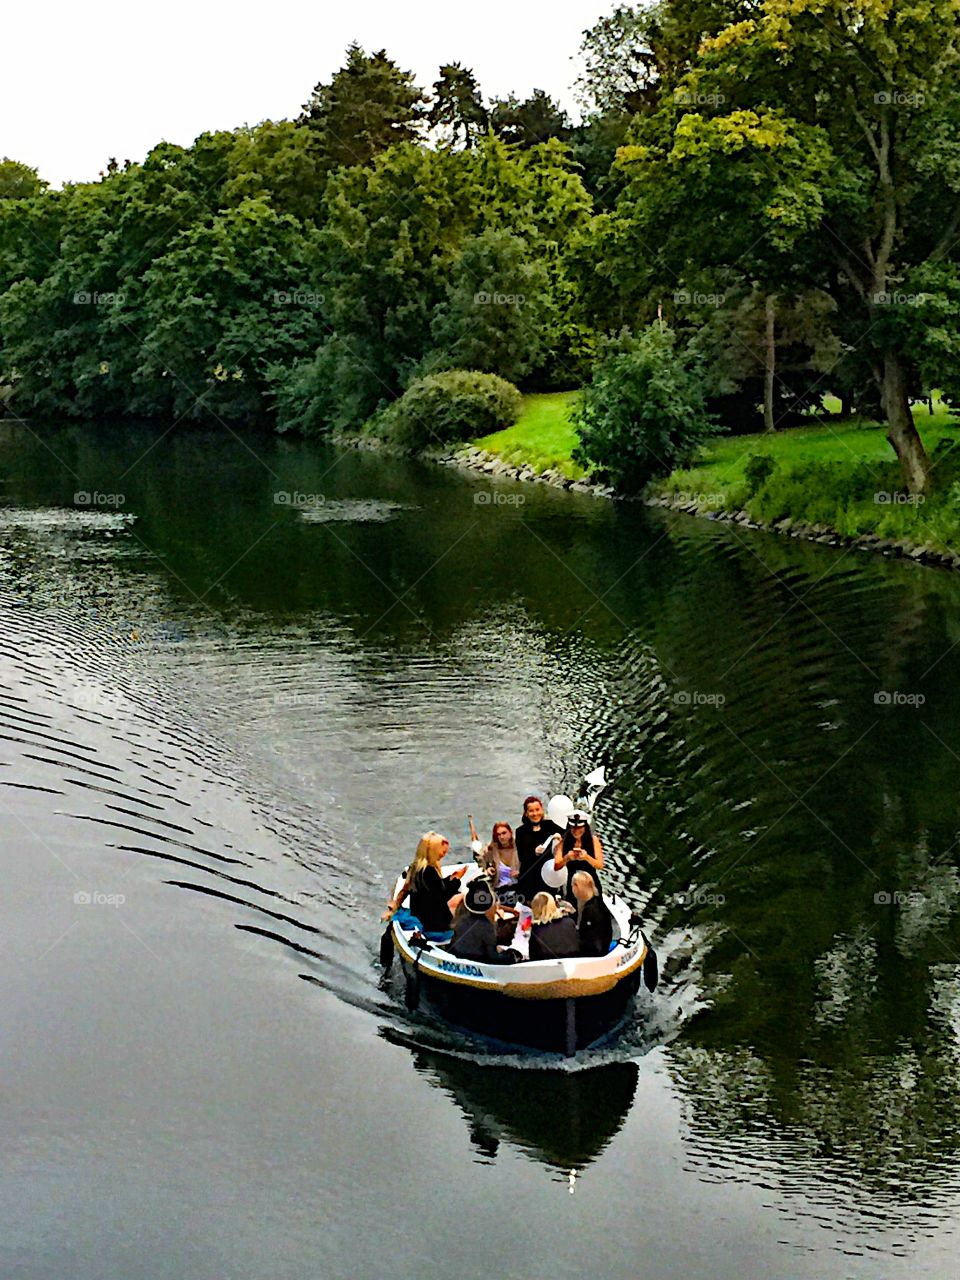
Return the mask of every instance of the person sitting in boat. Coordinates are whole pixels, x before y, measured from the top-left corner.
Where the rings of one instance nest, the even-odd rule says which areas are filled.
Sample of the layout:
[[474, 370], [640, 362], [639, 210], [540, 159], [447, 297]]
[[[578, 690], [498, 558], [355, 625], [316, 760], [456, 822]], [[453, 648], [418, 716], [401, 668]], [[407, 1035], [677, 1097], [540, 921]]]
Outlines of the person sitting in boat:
[[579, 872], [587, 873], [594, 881], [597, 893], [602, 897], [602, 887], [598, 873], [604, 866], [603, 848], [599, 837], [592, 833], [589, 823], [589, 816], [584, 810], [574, 810], [569, 817], [566, 830], [562, 836], [554, 837], [554, 870], [559, 873], [565, 870], [567, 874], [564, 896], [571, 904], [575, 902], [571, 884], [573, 876]]
[[519, 876], [520, 866], [514, 833], [509, 823], [502, 821], [494, 824], [490, 843], [485, 848], [480, 857], [481, 865], [495, 887], [512, 886]]
[[530, 931], [529, 950], [529, 960], [543, 960], [571, 958], [580, 954], [580, 941], [576, 924], [572, 914], [562, 912], [553, 894], [541, 891], [534, 896], [531, 905], [533, 923]]
[[419, 841], [414, 859], [408, 870], [404, 885], [395, 899], [391, 899], [382, 918], [389, 919], [409, 895], [410, 909], [425, 933], [443, 933], [451, 930], [453, 912], [461, 900], [460, 881], [465, 869], [461, 869], [446, 877], [442, 876], [439, 868], [450, 847], [450, 841], [438, 833], [432, 831], [424, 834]]
[[515, 953], [498, 949], [496, 921], [498, 903], [496, 894], [484, 878], [476, 878], [468, 885], [454, 918], [454, 937], [449, 946], [449, 952], [457, 958], [491, 964], [512, 964], [516, 957]]
[[577, 929], [579, 941], [579, 954], [583, 956], [604, 956], [609, 952], [613, 937], [613, 918], [603, 899], [598, 893], [594, 879], [587, 871], [576, 871], [572, 877], [572, 889], [577, 905]]
[[519, 864], [519, 875], [516, 891], [528, 901], [538, 892], [545, 888], [540, 873], [541, 868], [552, 856], [550, 837], [561, 834], [561, 828], [545, 816], [543, 803], [538, 796], [530, 795], [524, 801], [522, 821], [517, 829], [515, 839]]

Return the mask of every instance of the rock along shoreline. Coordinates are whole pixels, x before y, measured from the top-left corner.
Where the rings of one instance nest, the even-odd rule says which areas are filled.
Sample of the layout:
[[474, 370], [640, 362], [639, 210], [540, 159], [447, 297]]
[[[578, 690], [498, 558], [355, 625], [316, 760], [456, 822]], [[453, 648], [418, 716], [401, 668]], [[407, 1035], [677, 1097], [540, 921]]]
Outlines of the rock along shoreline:
[[[851, 536], [844, 535], [827, 525], [806, 523], [789, 517], [773, 522], [756, 521], [745, 511], [702, 506], [687, 499], [668, 494], [654, 494], [635, 497], [619, 495], [611, 486], [583, 479], [574, 480], [554, 468], [538, 472], [528, 464], [512, 464], [475, 446], [462, 446], [452, 450], [429, 450], [417, 456], [425, 460], [501, 479], [545, 484], [572, 492], [624, 502], [639, 502], [648, 507], [666, 509], [708, 520], [836, 547], [856, 547], [861, 550], [941, 568], [960, 569], [960, 554], [945, 552], [926, 544], [918, 544], [866, 534]], [[336, 445], [409, 456], [371, 437], [344, 435], [333, 438]]]

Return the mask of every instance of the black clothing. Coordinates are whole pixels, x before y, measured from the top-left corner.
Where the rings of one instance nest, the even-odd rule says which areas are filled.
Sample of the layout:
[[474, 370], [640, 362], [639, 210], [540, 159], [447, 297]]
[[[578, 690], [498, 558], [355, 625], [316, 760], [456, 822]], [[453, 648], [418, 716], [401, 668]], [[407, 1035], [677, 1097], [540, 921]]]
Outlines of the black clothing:
[[562, 833], [562, 829], [545, 816], [536, 829], [525, 816], [515, 832], [515, 839], [519, 860], [521, 877], [540, 859], [535, 851], [537, 847], [547, 841], [550, 836]]
[[593, 897], [583, 906], [579, 921], [578, 928], [581, 956], [602, 956], [608, 953], [613, 937], [613, 920], [609, 910], [601, 898]]
[[419, 920], [424, 931], [428, 933], [449, 931], [452, 926], [451, 914], [448, 899], [461, 891], [460, 881], [452, 877], [442, 878], [438, 869], [433, 866], [427, 866], [417, 873], [411, 886], [410, 908], [414, 916]]
[[591, 876], [595, 884], [598, 896], [602, 897], [602, 888], [598, 873], [594, 867], [584, 859], [575, 858], [566, 863], [567, 879], [563, 892], [564, 898], [575, 906], [578, 904], [571, 887], [572, 876], [582, 870]]
[[531, 929], [529, 947], [529, 960], [544, 960], [576, 957], [580, 952], [580, 941], [574, 917], [569, 915], [546, 923], [534, 924]]
[[458, 958], [492, 964], [511, 963], [513, 958], [497, 951], [497, 934], [495, 925], [485, 916], [466, 912], [458, 917], [454, 924], [454, 937], [449, 946], [449, 951]]
[[536, 854], [536, 848], [550, 839], [552, 835], [561, 833], [561, 829], [549, 819], [545, 817], [535, 830], [525, 817], [515, 832], [515, 839], [520, 867], [520, 874], [514, 886], [518, 898], [529, 905], [535, 894], [548, 889], [543, 880], [541, 874], [542, 867], [553, 862], [552, 842], [547, 853], [540, 855]]

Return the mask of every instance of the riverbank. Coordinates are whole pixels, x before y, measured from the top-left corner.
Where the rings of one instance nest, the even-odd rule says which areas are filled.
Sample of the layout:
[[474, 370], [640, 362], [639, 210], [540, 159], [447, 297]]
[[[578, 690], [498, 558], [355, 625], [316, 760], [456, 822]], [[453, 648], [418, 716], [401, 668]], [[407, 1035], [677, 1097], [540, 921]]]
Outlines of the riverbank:
[[[915, 498], [903, 492], [899, 466], [880, 423], [826, 418], [804, 427], [717, 439], [694, 465], [653, 481], [636, 500], [651, 506], [836, 546], [850, 546], [960, 569], [960, 424], [940, 402], [914, 407], [915, 420], [933, 464], [935, 487], [929, 496]], [[466, 444], [426, 452], [428, 460], [508, 480], [544, 483], [597, 497], [627, 499], [579, 465], [572, 456], [578, 442], [571, 418], [578, 391], [525, 395], [523, 412], [515, 425]], [[350, 435], [336, 442], [363, 448], [390, 449], [374, 437]]]
[[937, 404], [915, 408], [916, 424], [932, 461], [934, 486], [930, 494], [916, 497], [903, 492], [900, 470], [881, 426], [875, 423], [823, 423], [776, 433], [728, 438], [714, 442], [695, 467], [675, 471], [650, 485], [644, 497], [649, 503], [715, 519], [725, 519], [787, 535], [843, 545], [855, 544], [932, 563], [960, 565], [960, 427], [946, 409]]
[[[650, 483], [641, 500], [647, 504], [832, 545], [849, 545], [960, 569], [960, 432], [960, 424], [940, 401], [914, 408], [916, 424], [934, 465], [934, 489], [927, 497], [914, 498], [903, 492], [899, 468], [880, 423], [830, 419], [780, 432], [722, 438], [712, 443], [695, 466], [675, 471]], [[570, 418], [578, 393], [526, 397], [524, 412], [514, 427], [484, 438], [452, 456], [457, 464], [519, 480], [540, 479], [604, 496], [616, 496], [611, 488], [596, 482], [571, 459], [578, 440]], [[543, 457], [550, 460], [546, 468], [536, 466]]]

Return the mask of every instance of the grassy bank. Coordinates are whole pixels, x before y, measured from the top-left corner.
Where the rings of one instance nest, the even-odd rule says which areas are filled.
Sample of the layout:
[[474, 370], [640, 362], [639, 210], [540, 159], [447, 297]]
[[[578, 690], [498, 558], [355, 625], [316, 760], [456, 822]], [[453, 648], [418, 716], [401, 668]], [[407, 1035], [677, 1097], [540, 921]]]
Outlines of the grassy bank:
[[538, 472], [555, 469], [572, 478], [579, 479], [585, 474], [585, 470], [572, 460], [572, 453], [578, 442], [570, 417], [579, 394], [575, 391], [525, 395], [521, 416], [513, 426], [473, 441], [475, 445], [515, 466], [528, 465]]
[[[903, 489], [899, 466], [880, 424], [832, 419], [773, 433], [717, 438], [693, 467], [676, 471], [650, 485], [649, 493], [708, 510], [746, 511], [753, 520], [767, 525], [786, 520], [797, 524], [822, 526], [850, 538], [865, 535], [960, 553], [960, 419], [936, 400], [932, 410], [924, 404], [914, 410], [918, 430], [933, 461], [933, 491], [923, 500], [908, 499]], [[571, 458], [578, 439], [570, 419], [578, 392], [526, 395], [522, 415], [515, 425], [473, 442], [513, 466], [527, 464], [539, 471], [554, 469], [577, 479], [586, 473]]]
[[768, 524], [789, 519], [796, 523], [822, 525], [850, 537], [868, 534], [948, 551], [960, 549], [960, 423], [937, 403], [932, 414], [925, 405], [915, 409], [915, 419], [926, 448], [933, 458], [934, 489], [926, 499], [910, 500], [903, 491], [900, 469], [882, 428], [876, 424], [830, 422], [773, 433], [721, 439], [710, 446], [696, 466], [674, 472], [651, 486], [651, 492], [698, 505], [702, 509], [746, 511], [753, 520]]

